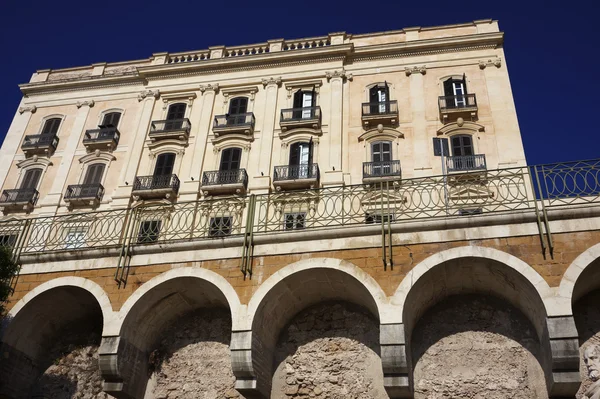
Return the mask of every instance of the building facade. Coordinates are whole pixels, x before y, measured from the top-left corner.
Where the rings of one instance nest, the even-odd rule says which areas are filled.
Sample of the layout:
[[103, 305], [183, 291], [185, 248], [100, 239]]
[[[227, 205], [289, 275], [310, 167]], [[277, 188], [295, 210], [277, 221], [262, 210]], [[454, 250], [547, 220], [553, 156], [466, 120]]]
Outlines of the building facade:
[[328, 398], [575, 397], [592, 396], [597, 389], [596, 348], [600, 326], [594, 317], [600, 295], [600, 238], [598, 161], [587, 161], [537, 166], [527, 166], [503, 50], [503, 34], [494, 20], [481, 20], [470, 23], [357, 35], [342, 32], [298, 40], [279, 39], [248, 46], [216, 46], [202, 51], [154, 54], [149, 59], [36, 72], [21, 88], [23, 97], [0, 152], [1, 243], [11, 248], [21, 268], [2, 328], [0, 398], [57, 397], [57, 389], [81, 397], [141, 398]]

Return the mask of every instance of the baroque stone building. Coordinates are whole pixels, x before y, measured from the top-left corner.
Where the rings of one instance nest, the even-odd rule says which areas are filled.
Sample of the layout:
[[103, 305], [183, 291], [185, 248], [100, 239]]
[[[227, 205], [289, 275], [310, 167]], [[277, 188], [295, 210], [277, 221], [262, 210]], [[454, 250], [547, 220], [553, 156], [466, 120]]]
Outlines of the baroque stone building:
[[21, 267], [1, 330], [0, 397], [233, 398], [527, 398], [592, 397], [598, 388], [600, 238], [598, 160], [528, 167], [526, 163], [503, 50], [503, 34], [494, 20], [480, 20], [469, 23], [356, 35], [341, 32], [297, 40], [279, 39], [248, 46], [217, 46], [201, 51], [153, 54], [149, 59], [36, 72], [21, 88], [23, 97], [0, 152], [0, 243], [11, 248]]

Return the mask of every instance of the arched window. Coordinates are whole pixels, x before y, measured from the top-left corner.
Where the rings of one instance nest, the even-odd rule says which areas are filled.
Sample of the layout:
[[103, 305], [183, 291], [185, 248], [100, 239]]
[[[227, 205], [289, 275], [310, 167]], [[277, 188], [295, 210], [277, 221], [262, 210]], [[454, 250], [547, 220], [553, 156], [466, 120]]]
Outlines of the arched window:
[[390, 100], [389, 95], [389, 86], [386, 82], [375, 85], [369, 91], [369, 96], [370, 108], [371, 114], [384, 114], [389, 113]]
[[97, 163], [88, 166], [84, 180], [84, 185], [97, 185], [101, 184], [105, 168], [105, 164], [101, 163]]
[[121, 113], [119, 112], [112, 112], [105, 114], [102, 121], [101, 127], [117, 127], [121, 117]]
[[294, 93], [293, 108], [294, 108], [293, 115], [293, 119], [310, 119], [314, 117], [314, 108], [316, 105], [316, 94], [314, 89], [310, 91], [306, 90], [299, 90]]
[[183, 125], [183, 119], [185, 118], [185, 114], [187, 106], [185, 103], [176, 103], [170, 105], [167, 114], [165, 126], [164, 130], [174, 130], [181, 129]]
[[246, 121], [246, 115], [248, 103], [248, 97], [237, 97], [230, 100], [229, 111], [227, 115], [227, 125], [233, 125], [244, 124]]
[[446, 108], [459, 108], [467, 106], [467, 100], [466, 96], [467, 92], [466, 77], [463, 73], [463, 78], [457, 78], [453, 77], [448, 79], [443, 82], [444, 91], [444, 95], [446, 98]]
[[223, 150], [222, 152], [219, 170], [222, 171], [228, 171], [239, 170], [241, 165], [241, 156], [242, 152], [241, 148], [234, 147], [228, 148]]
[[168, 176], [172, 175], [173, 173], [174, 166], [176, 154], [174, 153], [163, 153], [158, 155], [156, 161], [154, 172], [153, 174], [155, 177]]
[[56, 135], [57, 133], [62, 120], [61, 118], [52, 118], [46, 120], [42, 129], [41, 134], [44, 135]]

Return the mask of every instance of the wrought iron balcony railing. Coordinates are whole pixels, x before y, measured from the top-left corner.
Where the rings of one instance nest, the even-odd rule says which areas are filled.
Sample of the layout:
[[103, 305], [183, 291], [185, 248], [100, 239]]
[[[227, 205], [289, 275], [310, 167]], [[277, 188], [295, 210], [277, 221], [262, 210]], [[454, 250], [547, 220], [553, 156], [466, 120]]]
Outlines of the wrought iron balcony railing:
[[38, 191], [35, 189], [8, 189], [3, 191], [0, 197], [0, 205], [21, 204], [26, 204], [35, 205], [38, 199], [39, 195]]
[[56, 150], [59, 140], [57, 136], [53, 134], [42, 134], [38, 135], [29, 135], [25, 136], [24, 140], [21, 147], [25, 151], [29, 150], [42, 149], [47, 149], [52, 151]]
[[107, 127], [103, 128], [88, 130], [86, 131], [84, 136], [83, 143], [85, 145], [92, 144], [100, 142], [112, 142], [115, 147], [118, 143], [120, 138], [120, 133], [116, 127]]
[[255, 122], [255, 118], [253, 112], [247, 112], [249, 113], [219, 115], [215, 116], [214, 120], [213, 129], [219, 129], [237, 127], [243, 128], [242, 127], [254, 128]]
[[362, 116], [365, 117], [374, 116], [393, 115], [398, 116], [398, 105], [396, 100], [391, 101], [377, 102], [362, 103]]
[[474, 93], [473, 94], [469, 94], [453, 96], [439, 96], [439, 107], [441, 112], [447, 111], [458, 110], [468, 108], [477, 108], [476, 97]]
[[319, 179], [319, 171], [318, 164], [314, 163], [313, 164], [301, 165], [296, 165], [276, 166], [274, 169], [274, 178], [273, 178], [275, 182], [288, 180], [307, 179]]
[[203, 173], [202, 186], [220, 185], [235, 184], [242, 184], [246, 187], [248, 179], [247, 173], [245, 169], [236, 169], [238, 170], [214, 171], [207, 171]]
[[312, 107], [306, 107], [298, 108], [282, 109], [281, 112], [280, 123], [297, 122], [301, 121], [316, 120], [321, 120], [321, 111], [320, 106], [316, 106]]
[[392, 160], [394, 161], [372, 162], [363, 162], [363, 179], [371, 178], [394, 177], [401, 177], [401, 168], [399, 160]]
[[180, 181], [176, 174], [169, 175], [136, 176], [133, 187], [133, 191], [146, 191], [162, 189], [171, 189], [177, 193], [180, 185]]
[[162, 120], [156, 121], [152, 121], [150, 131], [150, 135], [170, 132], [183, 131], [189, 133], [191, 126], [189, 119], [185, 118], [184, 119]]
[[88, 199], [94, 199], [98, 201], [102, 199], [104, 192], [104, 187], [100, 184], [82, 184], [78, 185], [68, 185], [65, 195], [65, 200]]
[[470, 171], [485, 170], [487, 169], [486, 160], [485, 154], [476, 154], [478, 155], [458, 156], [450, 156], [446, 158], [447, 170], [449, 172], [465, 172]]

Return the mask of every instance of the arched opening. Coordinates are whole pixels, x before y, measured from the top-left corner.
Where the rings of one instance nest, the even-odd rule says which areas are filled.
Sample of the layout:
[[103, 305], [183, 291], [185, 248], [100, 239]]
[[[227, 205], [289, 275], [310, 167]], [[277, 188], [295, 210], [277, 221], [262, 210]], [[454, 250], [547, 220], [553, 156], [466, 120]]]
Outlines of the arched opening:
[[42, 394], [46, 397], [59, 398], [84, 397], [94, 397], [102, 392], [102, 379], [98, 365], [98, 349], [102, 333], [103, 317], [102, 310], [95, 296], [85, 289], [74, 286], [60, 286], [43, 292], [32, 299], [7, 323], [2, 339], [0, 351], [3, 357], [0, 363], [0, 397], [14, 398], [33, 397]]
[[386, 398], [383, 382], [383, 373], [379, 350], [379, 311], [376, 301], [363, 282], [345, 271], [321, 267], [311, 267], [285, 276], [273, 286], [260, 301], [252, 322], [252, 357], [254, 370], [259, 370], [271, 384], [270, 398], [288, 398], [317, 397], [326, 391], [332, 397], [359, 397]]
[[[132, 375], [128, 385], [134, 387], [129, 394], [144, 397], [144, 392], [151, 397], [222, 397], [235, 398], [239, 397], [234, 388], [235, 380], [231, 366], [230, 349], [232, 315], [225, 294], [214, 284], [201, 278], [189, 276], [183, 276], [167, 280], [151, 288], [136, 301], [127, 313], [121, 329], [120, 338], [128, 343], [129, 347], [119, 346], [118, 357], [123, 359], [122, 367], [132, 368], [132, 370], [120, 370], [123, 375]], [[137, 349], [135, 361], [129, 361], [128, 350], [132, 347]]]
[[591, 398], [595, 394], [600, 392], [600, 383], [596, 383], [600, 378], [600, 258], [598, 258], [585, 267], [575, 283], [572, 298], [572, 304], [573, 314], [579, 337], [580, 359], [580, 374], [582, 382], [576, 398], [586, 396]]
[[471, 257], [460, 257], [437, 264], [422, 275], [410, 289], [403, 306], [403, 317], [408, 348], [407, 353], [411, 371], [411, 383], [416, 399], [430, 398], [433, 392], [444, 392], [448, 397], [499, 398], [548, 398], [548, 382], [551, 376], [551, 363], [545, 307], [537, 291], [530, 281], [514, 269], [498, 261], [487, 258]]

